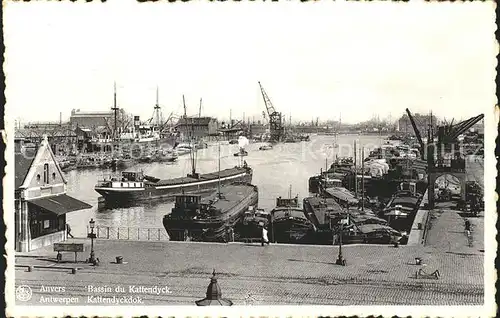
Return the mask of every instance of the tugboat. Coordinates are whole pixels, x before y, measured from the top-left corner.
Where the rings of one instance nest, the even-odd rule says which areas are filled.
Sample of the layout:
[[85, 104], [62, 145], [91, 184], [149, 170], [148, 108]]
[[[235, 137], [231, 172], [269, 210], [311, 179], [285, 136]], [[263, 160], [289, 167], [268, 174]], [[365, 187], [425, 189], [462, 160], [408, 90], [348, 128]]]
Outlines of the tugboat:
[[172, 210], [171, 214], [165, 215], [163, 219], [163, 224], [171, 240], [178, 241], [182, 241], [186, 240], [197, 241], [222, 242], [227, 240], [230, 229], [243, 220], [244, 213], [250, 206], [254, 206], [258, 204], [258, 191], [257, 187], [248, 183], [236, 183], [219, 188], [221, 189], [210, 196], [203, 198], [199, 194], [189, 195], [180, 195], [176, 196], [175, 206]]
[[234, 156], [247, 156], [248, 154], [248, 153], [245, 149], [241, 148], [240, 148], [239, 152], [235, 153], [234, 152]]
[[266, 144], [264, 145], [260, 147], [259, 146], [259, 150], [266, 151], [264, 150], [269, 150], [273, 149], [273, 146], [270, 144]]
[[308, 243], [312, 242], [315, 230], [314, 226], [306, 217], [303, 210], [299, 206], [298, 195], [294, 198], [290, 198], [286, 199], [279, 197], [276, 200], [276, 207], [271, 212], [272, 219], [271, 228], [271, 237], [273, 241], [280, 243]]
[[247, 156], [248, 154], [248, 153], [245, 149], [245, 147], [249, 144], [249, 140], [245, 137], [244, 136], [240, 136], [238, 140], [239, 150], [239, 152], [235, 153], [234, 152], [234, 156]]

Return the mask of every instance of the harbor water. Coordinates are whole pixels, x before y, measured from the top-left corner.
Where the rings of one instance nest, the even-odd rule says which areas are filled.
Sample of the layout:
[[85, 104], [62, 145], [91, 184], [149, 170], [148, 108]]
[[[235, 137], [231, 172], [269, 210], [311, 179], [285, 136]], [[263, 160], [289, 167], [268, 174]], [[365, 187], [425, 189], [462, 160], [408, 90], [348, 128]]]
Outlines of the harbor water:
[[[385, 141], [385, 136], [373, 135], [342, 135], [336, 136], [313, 135], [309, 142], [287, 143], [276, 144], [271, 150], [258, 150], [264, 143], [257, 142], [249, 144], [246, 148], [248, 156], [241, 157], [233, 156], [238, 150], [238, 145], [223, 144], [219, 146], [213, 143], [206, 148], [197, 151], [196, 170], [201, 173], [208, 173], [217, 171], [220, 157], [220, 168], [224, 169], [243, 164], [243, 159], [253, 170], [253, 183], [259, 187], [259, 207], [269, 210], [275, 207], [275, 199], [280, 196], [284, 197], [293, 196], [298, 195], [301, 202], [304, 197], [308, 196], [308, 180], [310, 176], [317, 174], [328, 165], [332, 163], [336, 155], [340, 157], [353, 156], [354, 149], [353, 144], [356, 139], [359, 147], [364, 146], [366, 157], [372, 149], [379, 146]], [[72, 212], [67, 215], [67, 221], [71, 227], [73, 235], [80, 237], [86, 235], [89, 220], [93, 218], [98, 226], [148, 228], [162, 228], [162, 217], [170, 212], [174, 202], [147, 202], [135, 207], [119, 208], [98, 207], [99, 194], [94, 191], [94, 186], [98, 180], [110, 175], [120, 173], [120, 171], [102, 170], [94, 170], [73, 170], [65, 173], [68, 182], [67, 189], [68, 194], [92, 205], [91, 209]], [[141, 170], [148, 175], [163, 179], [182, 177], [191, 172], [191, 162], [189, 154], [180, 156], [175, 163], [139, 163], [127, 169], [135, 171]], [[339, 147], [333, 147], [336, 141]], [[358, 147], [358, 158], [360, 158], [360, 152]]]

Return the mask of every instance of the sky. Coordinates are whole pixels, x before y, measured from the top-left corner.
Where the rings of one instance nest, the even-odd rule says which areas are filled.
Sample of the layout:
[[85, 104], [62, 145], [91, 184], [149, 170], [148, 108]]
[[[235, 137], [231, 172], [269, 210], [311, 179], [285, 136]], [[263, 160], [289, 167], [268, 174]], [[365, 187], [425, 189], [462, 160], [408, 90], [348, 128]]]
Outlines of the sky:
[[133, 0], [109, 0], [105, 3], [4, 2], [4, 22], [6, 53], [6, 118], [11, 121], [20, 118], [21, 122], [58, 121], [61, 111], [63, 120], [69, 118], [72, 109], [109, 111], [113, 104], [113, 84], [116, 80], [118, 106], [144, 119], [152, 117], [157, 85], [163, 113], [183, 114], [182, 95], [185, 95], [188, 115], [198, 115], [199, 101], [203, 97], [202, 115], [222, 118], [242, 118], [261, 119], [265, 107], [258, 84], [260, 80], [276, 109], [296, 121], [338, 119], [341, 113], [343, 122], [354, 123], [372, 118], [377, 113], [381, 118], [402, 116], [407, 107], [415, 113], [432, 111], [439, 117], [464, 119], [492, 110], [496, 102], [494, 82], [497, 46], [494, 38], [495, 22], [493, 2], [453, 3], [406, 3], [384, 2], [254, 3], [249, 2], [197, 3], [138, 3]]

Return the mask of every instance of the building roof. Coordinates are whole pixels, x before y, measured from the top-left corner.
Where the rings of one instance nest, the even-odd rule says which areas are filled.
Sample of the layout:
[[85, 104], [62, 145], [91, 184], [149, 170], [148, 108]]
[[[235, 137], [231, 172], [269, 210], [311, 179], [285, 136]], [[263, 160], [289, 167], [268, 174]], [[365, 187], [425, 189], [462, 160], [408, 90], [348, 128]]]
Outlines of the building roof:
[[73, 112], [72, 112], [70, 117], [72, 118], [79, 117], [105, 117], [114, 116], [114, 112], [112, 111], [75, 111]]
[[180, 118], [177, 124], [180, 125], [207, 125], [215, 118], [209, 117], [188, 117], [186, 118]]
[[28, 201], [28, 202], [51, 212], [57, 215], [61, 215], [70, 212], [84, 209], [88, 209], [92, 207], [92, 206], [82, 201], [76, 199], [72, 197], [65, 194], [61, 194], [61, 195], [46, 197], [38, 199]]
[[15, 189], [17, 190], [23, 183], [29, 170], [34, 159], [34, 154], [32, 155], [25, 154], [19, 153], [15, 153]]

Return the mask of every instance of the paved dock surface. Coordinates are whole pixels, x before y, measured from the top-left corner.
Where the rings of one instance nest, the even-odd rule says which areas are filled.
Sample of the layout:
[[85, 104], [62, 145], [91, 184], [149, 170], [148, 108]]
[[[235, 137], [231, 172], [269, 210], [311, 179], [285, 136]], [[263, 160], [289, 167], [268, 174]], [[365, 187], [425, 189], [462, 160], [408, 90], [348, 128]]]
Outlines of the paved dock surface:
[[[49, 247], [30, 252], [16, 254], [16, 265], [42, 265], [30, 272], [24, 267], [16, 268], [16, 286], [27, 285], [32, 289], [33, 296], [29, 301], [16, 304], [42, 305], [41, 300], [51, 296], [57, 301], [71, 296], [74, 305], [106, 305], [106, 299], [122, 296], [128, 301], [134, 301], [138, 304], [163, 305], [193, 305], [194, 301], [204, 298], [213, 270], [216, 270], [223, 296], [232, 300], [235, 305], [294, 305], [298, 304], [329, 305], [482, 305], [484, 301], [484, 219], [482, 213], [479, 217], [468, 218], [473, 226], [469, 237], [465, 231], [465, 218], [448, 203], [439, 204], [431, 211], [424, 245], [394, 247], [385, 245], [352, 245], [343, 247], [343, 254], [347, 261], [347, 267], [335, 265], [339, 246], [273, 245], [263, 247], [258, 244], [231, 243], [227, 244], [151, 241], [97, 240], [95, 244], [96, 257], [100, 258], [100, 265], [95, 267], [83, 261], [90, 256], [88, 250], [78, 256], [79, 264], [71, 263], [74, 257], [73, 253], [64, 253], [64, 264], [55, 262], [56, 253]], [[471, 161], [468, 165], [468, 180], [474, 180], [483, 185], [482, 162]], [[440, 279], [415, 278], [415, 273], [421, 269], [428, 274], [439, 269]], [[147, 291], [138, 291], [137, 286], [165, 288], [157, 294]], [[75, 239], [67, 242], [83, 242], [89, 246], [89, 239]], [[115, 264], [115, 256], [123, 256], [123, 264]], [[416, 265], [416, 257], [422, 258], [422, 265]], [[78, 267], [76, 274], [71, 274], [71, 267]], [[49, 287], [59, 287], [57, 291], [47, 291]], [[124, 288], [116, 292], [117, 287]]]
[[[272, 245], [263, 247], [258, 244], [243, 244], [239, 243], [223, 244], [176, 242], [149, 242], [98, 240], [95, 244], [96, 255], [100, 260], [100, 265], [95, 267], [83, 262], [88, 256], [88, 251], [79, 256], [80, 264], [69, 263], [57, 264], [51, 247], [16, 255], [16, 264], [52, 266], [49, 270], [36, 268], [30, 273], [24, 268], [16, 268], [16, 285], [29, 285], [34, 293], [28, 304], [40, 304], [41, 297], [75, 297], [76, 305], [89, 304], [98, 296], [108, 297], [124, 295], [139, 298], [143, 304], [178, 304], [193, 305], [195, 300], [204, 298], [212, 271], [216, 270], [223, 295], [238, 305], [280, 304], [284, 305], [305, 304], [332, 305], [479, 305], [483, 303], [483, 254], [475, 248], [442, 249], [434, 247], [411, 246], [403, 247], [364, 245], [344, 246], [343, 251], [348, 263], [346, 267], [335, 265], [338, 252], [338, 246]], [[169, 291], [156, 295], [131, 291], [128, 286], [167, 287]], [[442, 276], [438, 279], [416, 279], [415, 274], [420, 268], [429, 273], [437, 269]], [[64, 292], [45, 292], [48, 286], [64, 286]], [[58, 266], [81, 267], [75, 275], [66, 269], [57, 269]], [[102, 293], [96, 292], [94, 288], [109, 286], [114, 292]], [[63, 261], [73, 261], [73, 253], [64, 253]], [[115, 256], [123, 256], [124, 264], [114, 264]], [[415, 264], [415, 257], [421, 257], [425, 265], [421, 266]], [[114, 291], [117, 286], [122, 286], [124, 291], [118, 293]]]

